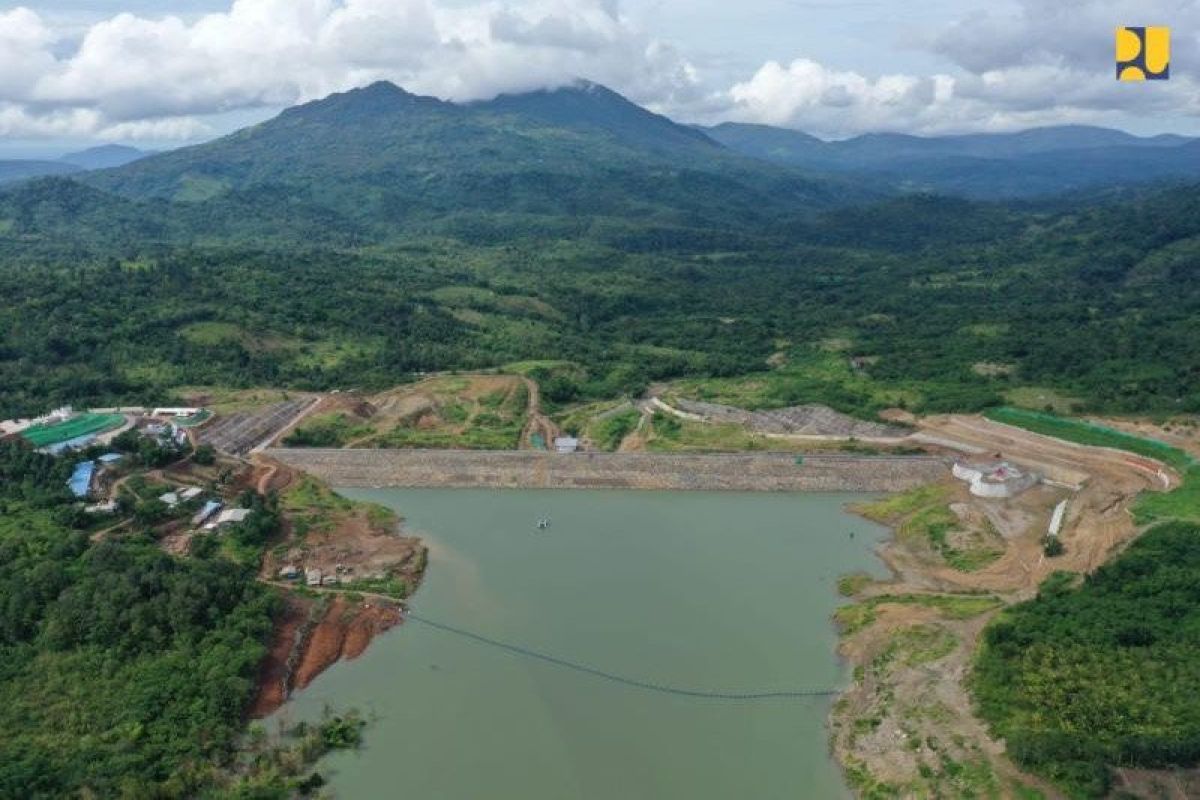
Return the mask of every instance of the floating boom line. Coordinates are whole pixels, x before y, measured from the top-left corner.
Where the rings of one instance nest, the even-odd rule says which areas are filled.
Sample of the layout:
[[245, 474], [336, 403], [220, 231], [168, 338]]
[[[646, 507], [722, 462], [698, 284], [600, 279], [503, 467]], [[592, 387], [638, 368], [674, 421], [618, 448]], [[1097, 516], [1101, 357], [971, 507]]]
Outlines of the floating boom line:
[[684, 688], [640, 680], [607, 672], [599, 669], [544, 653], [519, 645], [490, 638], [470, 631], [422, 617], [413, 613], [408, 613], [405, 618], [432, 628], [515, 654], [538, 660], [567, 669], [620, 684], [644, 690], [665, 694], [695, 698], [745, 701], [779, 699], [792, 699], [833, 696], [840, 692], [836, 689], [783, 690], [769, 691], [714, 691]]

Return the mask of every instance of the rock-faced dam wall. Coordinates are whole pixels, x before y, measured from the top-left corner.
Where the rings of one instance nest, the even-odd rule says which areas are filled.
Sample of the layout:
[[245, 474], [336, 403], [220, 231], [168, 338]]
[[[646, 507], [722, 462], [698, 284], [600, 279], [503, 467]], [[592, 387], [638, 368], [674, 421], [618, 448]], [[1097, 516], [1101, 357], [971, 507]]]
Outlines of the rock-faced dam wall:
[[407, 450], [367, 449], [269, 449], [263, 454], [294, 468], [308, 472], [333, 485], [346, 487], [485, 488], [597, 488], [679, 490], [780, 491], [846, 491], [887, 492], [902, 491], [943, 478], [949, 471], [949, 462], [937, 457], [910, 456], [805, 455], [799, 462], [793, 455], [760, 453], [724, 454], [579, 453], [565, 454], [525, 451]]

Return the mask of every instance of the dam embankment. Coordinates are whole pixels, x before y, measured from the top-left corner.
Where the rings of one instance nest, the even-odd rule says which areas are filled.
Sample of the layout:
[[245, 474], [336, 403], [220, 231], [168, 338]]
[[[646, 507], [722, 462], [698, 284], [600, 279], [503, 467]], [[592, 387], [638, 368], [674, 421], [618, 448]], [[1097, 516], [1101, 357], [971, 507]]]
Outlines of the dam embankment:
[[590, 453], [558, 454], [545, 452], [387, 449], [275, 449], [266, 450], [263, 454], [339, 487], [636, 489], [659, 490], [853, 492], [892, 492], [905, 490], [942, 478], [949, 466], [942, 458], [924, 456], [805, 455], [801, 460], [789, 454], [765, 453], [716, 454]]

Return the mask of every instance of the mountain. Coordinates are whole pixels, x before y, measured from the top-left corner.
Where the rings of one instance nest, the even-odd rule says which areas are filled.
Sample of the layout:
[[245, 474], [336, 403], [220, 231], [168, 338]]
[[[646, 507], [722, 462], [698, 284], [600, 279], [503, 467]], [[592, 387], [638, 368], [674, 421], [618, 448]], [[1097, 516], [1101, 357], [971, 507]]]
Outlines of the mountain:
[[935, 191], [982, 199], [1029, 197], [1095, 187], [1164, 179], [1200, 177], [1197, 140], [1171, 135], [1142, 138], [1120, 131], [1087, 126], [1060, 126], [1034, 129], [1017, 133], [922, 137], [891, 133], [864, 134], [847, 140], [826, 142], [801, 132], [767, 126], [727, 123], [704, 130], [711, 138], [744, 155], [820, 173], [840, 173], [874, 177], [909, 190]]
[[720, 148], [712, 139], [697, 129], [675, 123], [668, 118], [648, 111], [602, 85], [579, 80], [569, 87], [518, 94], [503, 94], [492, 100], [470, 104], [472, 108], [533, 119], [549, 125], [583, 132], [604, 131], [616, 139], [657, 151], [675, 153], [694, 152], [704, 157], [714, 157]]
[[54, 175], [64, 175], [79, 172], [80, 168], [74, 165], [53, 161], [27, 160], [0, 160], [0, 184], [13, 182], [41, 176]]
[[60, 157], [59, 161], [89, 170], [110, 168], [123, 166], [152, 154], [129, 146], [107, 144], [64, 155]]
[[844, 180], [815, 179], [798, 170], [770, 165], [730, 151], [698, 132], [640, 108], [611, 91], [593, 84], [578, 84], [558, 90], [503, 96], [487, 102], [457, 104], [412, 94], [390, 83], [382, 82], [289, 109], [271, 120], [206, 144], [152, 156], [117, 169], [90, 174], [83, 179], [90, 185], [131, 198], [202, 202], [249, 190], [279, 192], [329, 210], [364, 225], [387, 230], [453, 226], [460, 231], [525, 216], [574, 226], [577, 219], [617, 218], [641, 225], [736, 227], [739, 221], [762, 220], [883, 196], [878, 190], [848, 186]]

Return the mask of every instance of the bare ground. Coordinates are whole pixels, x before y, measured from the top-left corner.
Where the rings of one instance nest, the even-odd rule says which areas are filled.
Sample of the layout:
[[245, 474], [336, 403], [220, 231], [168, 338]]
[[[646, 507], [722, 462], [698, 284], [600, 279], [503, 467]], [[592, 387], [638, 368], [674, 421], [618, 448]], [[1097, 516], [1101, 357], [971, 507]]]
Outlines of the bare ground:
[[[855, 602], [874, 606], [874, 620], [843, 637], [840, 650], [854, 668], [855, 680], [836, 705], [830, 719], [834, 752], [859, 794], [888, 790], [898, 797], [1017, 797], [1021, 787], [1033, 787], [1052, 799], [1061, 796], [1050, 786], [1021, 772], [1005, 757], [1003, 744], [993, 739], [974, 714], [965, 681], [980, 633], [995, 610], [964, 618], [941, 609], [879, 600], [881, 595], [896, 596], [941, 594], [959, 598], [985, 593], [1008, 605], [1034, 596], [1037, 587], [1054, 569], [1089, 573], [1138, 535], [1128, 508], [1139, 491], [1164, 489], [1156, 473], [1163, 465], [1107, 449], [1081, 447], [966, 416], [947, 416], [923, 421], [921, 431], [940, 441], [936, 448], [998, 454], [1061, 480], [1082, 484], [1078, 492], [1045, 485], [1008, 500], [976, 499], [959, 486], [950, 489], [953, 509], [961, 519], [989, 520], [1005, 550], [1000, 558], [973, 573], [953, 569], [929, 550], [895, 537], [879, 553], [894, 575], [892, 580], [856, 587]], [[1061, 535], [1067, 553], [1050, 561], [1044, 557], [1041, 545], [1054, 504], [1065, 497], [1070, 502]], [[1126, 778], [1128, 790], [1140, 789], [1156, 778], [1130, 774]], [[1195, 781], [1195, 776], [1170, 776], [1172, 781]]]

